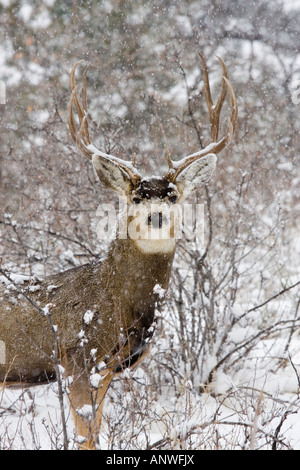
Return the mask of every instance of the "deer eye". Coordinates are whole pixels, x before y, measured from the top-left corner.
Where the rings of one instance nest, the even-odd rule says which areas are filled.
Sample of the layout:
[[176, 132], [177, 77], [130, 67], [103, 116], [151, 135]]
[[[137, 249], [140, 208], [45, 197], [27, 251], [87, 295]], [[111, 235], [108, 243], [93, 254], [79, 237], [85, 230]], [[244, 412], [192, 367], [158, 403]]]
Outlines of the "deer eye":
[[140, 204], [141, 203], [141, 199], [136, 197], [134, 198], [133, 199], [134, 204]]
[[169, 198], [170, 202], [172, 203], [176, 203], [177, 199], [177, 197], [178, 196], [174, 195], [170, 197]]

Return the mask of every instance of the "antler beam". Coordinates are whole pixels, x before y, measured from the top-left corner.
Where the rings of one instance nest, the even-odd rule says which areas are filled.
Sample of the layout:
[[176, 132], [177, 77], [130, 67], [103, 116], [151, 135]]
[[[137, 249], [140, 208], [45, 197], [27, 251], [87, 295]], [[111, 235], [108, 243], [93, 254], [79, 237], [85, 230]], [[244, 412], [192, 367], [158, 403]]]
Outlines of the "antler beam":
[[[88, 122], [87, 97], [87, 87], [86, 78], [89, 67], [89, 65], [86, 66], [83, 75], [82, 81], [81, 100], [79, 97], [75, 77], [76, 68], [84, 60], [79, 60], [72, 68], [70, 76], [70, 84], [71, 94], [68, 106], [68, 122], [71, 135], [74, 142], [77, 147], [87, 158], [92, 159], [93, 155], [97, 155], [103, 159], [114, 163], [126, 173], [132, 182], [135, 187], [142, 178], [132, 163], [121, 159], [112, 155], [107, 154], [97, 149], [90, 139], [89, 133]], [[75, 118], [73, 112], [74, 105], [76, 110], [79, 121], [79, 129], [76, 125]]]

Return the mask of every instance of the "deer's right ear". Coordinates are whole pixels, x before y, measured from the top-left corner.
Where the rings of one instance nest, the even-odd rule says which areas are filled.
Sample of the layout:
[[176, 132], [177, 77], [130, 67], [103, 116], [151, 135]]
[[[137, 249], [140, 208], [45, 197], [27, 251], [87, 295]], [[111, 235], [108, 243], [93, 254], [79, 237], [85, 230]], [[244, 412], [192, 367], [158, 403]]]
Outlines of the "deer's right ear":
[[126, 194], [130, 191], [131, 187], [131, 179], [127, 173], [114, 162], [108, 158], [98, 155], [94, 154], [92, 157], [92, 162], [97, 175], [100, 180], [105, 186], [118, 192], [121, 194]]

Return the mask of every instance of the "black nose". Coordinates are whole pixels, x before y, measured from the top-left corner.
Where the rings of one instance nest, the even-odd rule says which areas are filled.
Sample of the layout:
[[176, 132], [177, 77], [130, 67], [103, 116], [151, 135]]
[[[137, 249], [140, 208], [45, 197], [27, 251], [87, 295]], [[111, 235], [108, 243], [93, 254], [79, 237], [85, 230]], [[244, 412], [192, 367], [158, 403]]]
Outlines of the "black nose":
[[164, 221], [165, 217], [162, 212], [154, 212], [148, 216], [148, 223], [149, 227], [150, 225], [154, 228], [161, 228], [163, 224], [163, 219]]

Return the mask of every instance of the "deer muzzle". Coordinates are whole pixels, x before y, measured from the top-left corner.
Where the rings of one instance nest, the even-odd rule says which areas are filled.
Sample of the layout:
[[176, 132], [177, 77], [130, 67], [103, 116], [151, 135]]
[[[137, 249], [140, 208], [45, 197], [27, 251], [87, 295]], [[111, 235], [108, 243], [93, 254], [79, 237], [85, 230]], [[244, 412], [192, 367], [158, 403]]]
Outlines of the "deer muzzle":
[[166, 224], [168, 221], [167, 217], [161, 212], [154, 212], [150, 214], [149, 213], [147, 223], [148, 221], [148, 226], [150, 226], [153, 228], [157, 229], [162, 228], [163, 224]]

